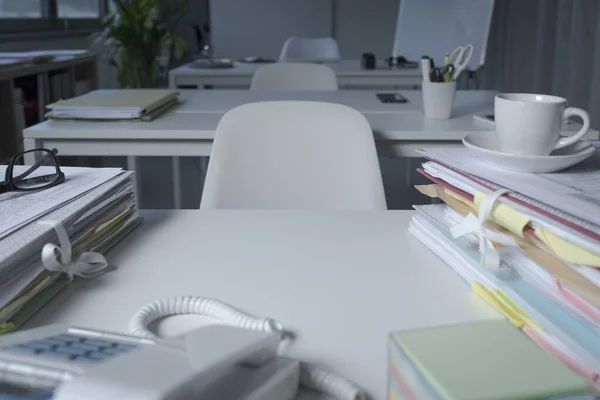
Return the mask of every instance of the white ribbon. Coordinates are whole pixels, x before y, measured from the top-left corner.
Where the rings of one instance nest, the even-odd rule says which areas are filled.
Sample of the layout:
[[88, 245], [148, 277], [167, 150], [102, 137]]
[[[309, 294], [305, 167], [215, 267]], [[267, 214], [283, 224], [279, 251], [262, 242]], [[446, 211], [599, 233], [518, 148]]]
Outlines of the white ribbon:
[[512, 237], [485, 227], [484, 223], [488, 218], [493, 208], [496, 201], [504, 194], [510, 191], [507, 189], [502, 189], [493, 193], [486, 195], [479, 206], [477, 218], [471, 212], [459, 223], [450, 229], [451, 235], [455, 238], [470, 234], [477, 234], [479, 238], [480, 261], [480, 265], [485, 268], [496, 269], [500, 267], [500, 257], [492, 242], [499, 243], [505, 245], [517, 245], [517, 243]]
[[66, 230], [61, 222], [52, 220], [38, 221], [39, 224], [52, 226], [57, 234], [60, 247], [52, 243], [48, 243], [43, 247], [41, 257], [43, 265], [47, 270], [66, 273], [71, 281], [75, 275], [86, 278], [92, 278], [103, 274], [108, 266], [108, 262], [102, 254], [95, 252], [85, 252], [81, 254], [78, 260], [72, 262], [72, 247]]

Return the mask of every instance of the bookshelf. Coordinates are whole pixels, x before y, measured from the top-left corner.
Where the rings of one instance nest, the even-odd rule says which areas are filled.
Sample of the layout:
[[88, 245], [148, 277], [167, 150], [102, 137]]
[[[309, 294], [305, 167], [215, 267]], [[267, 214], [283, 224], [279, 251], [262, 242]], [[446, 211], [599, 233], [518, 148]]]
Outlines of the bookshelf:
[[[60, 99], [65, 99], [86, 93], [97, 88], [98, 83], [97, 72], [96, 55], [90, 53], [72, 54], [73, 55], [57, 53], [52, 60], [43, 62], [28, 61], [23, 63], [7, 64], [0, 66], [0, 161], [22, 150], [22, 129], [44, 121], [45, 105]], [[68, 160], [72, 163], [80, 164], [82, 160]]]

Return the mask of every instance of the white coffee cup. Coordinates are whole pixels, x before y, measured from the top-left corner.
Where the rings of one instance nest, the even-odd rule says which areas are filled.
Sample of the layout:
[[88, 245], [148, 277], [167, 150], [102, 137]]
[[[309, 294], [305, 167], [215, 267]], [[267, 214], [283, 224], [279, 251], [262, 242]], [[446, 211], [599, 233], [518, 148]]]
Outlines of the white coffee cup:
[[[590, 130], [590, 120], [587, 112], [579, 108], [567, 107], [567, 100], [556, 96], [537, 94], [508, 93], [495, 95], [495, 125], [500, 150], [507, 153], [522, 155], [548, 155], [554, 150], [568, 146], [580, 140]], [[564, 120], [571, 116], [579, 116], [583, 121], [583, 126], [577, 133], [569, 137], [560, 137]]]

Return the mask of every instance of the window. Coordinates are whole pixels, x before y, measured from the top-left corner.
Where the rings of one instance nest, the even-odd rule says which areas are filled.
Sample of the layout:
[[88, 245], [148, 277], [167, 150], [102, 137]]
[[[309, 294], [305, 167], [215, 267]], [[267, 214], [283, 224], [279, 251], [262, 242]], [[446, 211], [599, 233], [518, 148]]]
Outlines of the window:
[[88, 29], [99, 28], [101, 24], [101, 20], [109, 10], [110, 0], [0, 0], [0, 33], [58, 30]]
[[42, 0], [0, 0], [0, 18], [23, 19], [38, 18], [42, 18]]
[[58, 0], [57, 5], [57, 14], [59, 19], [77, 18], [81, 19], [82, 18], [94, 19], [100, 17], [100, 0]]

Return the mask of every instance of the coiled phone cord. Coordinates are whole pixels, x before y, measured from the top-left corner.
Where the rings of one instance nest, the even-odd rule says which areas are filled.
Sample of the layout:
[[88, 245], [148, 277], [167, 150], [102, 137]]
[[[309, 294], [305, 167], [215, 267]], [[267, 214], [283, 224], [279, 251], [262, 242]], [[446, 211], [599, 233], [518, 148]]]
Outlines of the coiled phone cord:
[[[283, 326], [274, 319], [258, 319], [246, 314], [219, 300], [204, 297], [186, 296], [161, 299], [145, 306], [136, 313], [130, 322], [130, 330], [133, 335], [149, 338], [154, 338], [158, 336], [147, 328], [152, 322], [164, 317], [181, 314], [198, 314], [211, 317], [229, 325], [251, 330], [266, 332], [277, 332], [283, 336], [285, 332]], [[352, 383], [320, 366], [311, 364], [301, 363], [301, 375], [300, 380], [302, 385], [334, 397], [340, 400], [366, 400], [365, 394]]]

